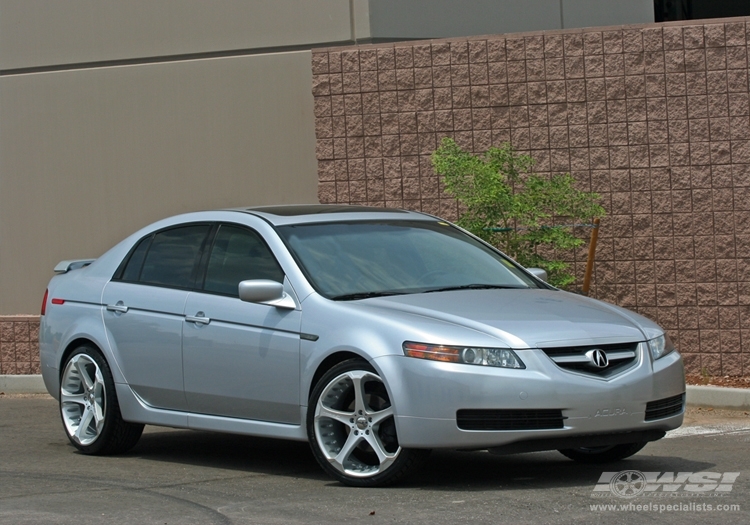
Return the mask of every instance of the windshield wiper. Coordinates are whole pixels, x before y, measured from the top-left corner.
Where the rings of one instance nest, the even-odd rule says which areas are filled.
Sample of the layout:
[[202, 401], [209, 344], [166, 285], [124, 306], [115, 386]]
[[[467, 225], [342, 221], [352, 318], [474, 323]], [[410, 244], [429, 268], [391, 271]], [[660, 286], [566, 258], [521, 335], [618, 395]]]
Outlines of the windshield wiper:
[[466, 285], [462, 285], [443, 287], [434, 289], [430, 289], [423, 292], [424, 293], [429, 293], [438, 292], [459, 290], [482, 289], [528, 289], [529, 287], [521, 285], [504, 285], [482, 284], [470, 284]]
[[355, 300], [371, 298], [388, 296], [399, 295], [405, 294], [410, 292], [394, 291], [380, 291], [378, 292], [363, 292], [347, 294], [331, 297], [332, 300], [341, 300], [345, 301], [350, 300]]

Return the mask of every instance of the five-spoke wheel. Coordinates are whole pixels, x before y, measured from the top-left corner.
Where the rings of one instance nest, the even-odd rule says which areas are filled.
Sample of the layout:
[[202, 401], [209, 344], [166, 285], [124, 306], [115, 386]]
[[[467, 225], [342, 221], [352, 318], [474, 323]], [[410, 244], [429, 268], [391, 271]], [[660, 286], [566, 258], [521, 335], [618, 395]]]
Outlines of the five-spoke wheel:
[[338, 364], [323, 376], [313, 391], [308, 409], [308, 434], [315, 457], [324, 469], [343, 483], [356, 486], [385, 485], [397, 481], [419, 464], [429, 451], [402, 448], [398, 443], [393, 408], [386, 388], [382, 380], [367, 362], [358, 359], [354, 359]]
[[65, 363], [61, 377], [60, 390], [60, 411], [66, 433], [74, 446], [83, 452], [91, 454], [110, 454], [123, 452], [133, 447], [139, 439], [144, 425], [125, 422], [121, 416], [110, 369], [98, 350], [85, 344], [72, 352]]
[[106, 388], [100, 367], [90, 356], [85, 353], [75, 354], [68, 362], [62, 376], [60, 396], [60, 403], [62, 418], [67, 432], [73, 442], [82, 446], [88, 446], [98, 438], [103, 430], [106, 405]]

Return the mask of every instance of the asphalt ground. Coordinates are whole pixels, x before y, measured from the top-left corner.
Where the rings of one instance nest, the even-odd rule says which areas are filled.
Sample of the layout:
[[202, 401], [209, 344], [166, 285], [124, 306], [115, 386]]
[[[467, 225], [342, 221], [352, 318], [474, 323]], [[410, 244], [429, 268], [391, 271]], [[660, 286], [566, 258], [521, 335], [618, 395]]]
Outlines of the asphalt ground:
[[[267, 524], [408, 523], [423, 524], [486, 523], [542, 524], [633, 523], [750, 523], [750, 417], [748, 413], [689, 408], [685, 426], [627, 460], [604, 466], [576, 464], [555, 452], [497, 456], [484, 452], [435, 451], [426, 467], [407, 482], [391, 488], [359, 489], [345, 487], [327, 477], [318, 467], [306, 443], [293, 442], [147, 426], [141, 441], [129, 454], [113, 457], [94, 457], [78, 454], [65, 437], [55, 401], [47, 395], [0, 395], [0, 523], [5, 524]], [[629, 499], [617, 496], [604, 485], [594, 492], [603, 472], [627, 471], [667, 473], [740, 473], [728, 491], [690, 492], [675, 479], [672, 492], [643, 493]], [[609, 511], [592, 505], [614, 505]]]

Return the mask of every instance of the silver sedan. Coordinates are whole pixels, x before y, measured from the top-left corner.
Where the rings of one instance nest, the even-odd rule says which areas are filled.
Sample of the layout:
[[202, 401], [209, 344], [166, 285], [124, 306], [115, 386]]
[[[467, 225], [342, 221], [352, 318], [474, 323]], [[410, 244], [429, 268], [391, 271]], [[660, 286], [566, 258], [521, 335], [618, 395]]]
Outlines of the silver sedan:
[[310, 441], [313, 454], [325, 471], [345, 485], [374, 486], [397, 482], [423, 462], [432, 448], [488, 449], [499, 454], [555, 449], [572, 459], [591, 463], [624, 459], [683, 423], [685, 383], [682, 361], [666, 333], [651, 320], [616, 306], [559, 290], [547, 284], [543, 270], [523, 268], [497, 250], [446, 221], [421, 213], [361, 207], [316, 205], [263, 207], [192, 213], [166, 219], [138, 231], [95, 260], [62, 261], [43, 298], [40, 343], [42, 372], [48, 390], [59, 401], [65, 433], [75, 447], [86, 454], [121, 454], [136, 444], [146, 424]]

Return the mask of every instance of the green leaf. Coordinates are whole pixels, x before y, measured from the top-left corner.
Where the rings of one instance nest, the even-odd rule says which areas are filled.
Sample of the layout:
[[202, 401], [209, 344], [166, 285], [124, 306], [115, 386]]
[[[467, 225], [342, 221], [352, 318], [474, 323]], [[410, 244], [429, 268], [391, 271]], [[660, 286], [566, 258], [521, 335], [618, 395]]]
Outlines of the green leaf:
[[492, 147], [482, 156], [465, 151], [449, 138], [444, 138], [431, 157], [434, 169], [442, 178], [446, 192], [458, 200], [466, 211], [459, 217], [458, 224], [484, 240], [494, 245], [526, 267], [540, 267], [547, 270], [550, 284], [560, 287], [570, 286], [575, 280], [564, 261], [545, 257], [539, 252], [559, 254], [580, 247], [586, 241], [576, 236], [571, 224], [590, 223], [593, 218], [605, 216], [605, 209], [599, 204], [600, 196], [595, 193], [583, 192], [575, 188], [575, 180], [569, 173], [546, 176], [533, 173], [533, 160], [530, 156], [517, 153], [508, 142], [499, 147]]

